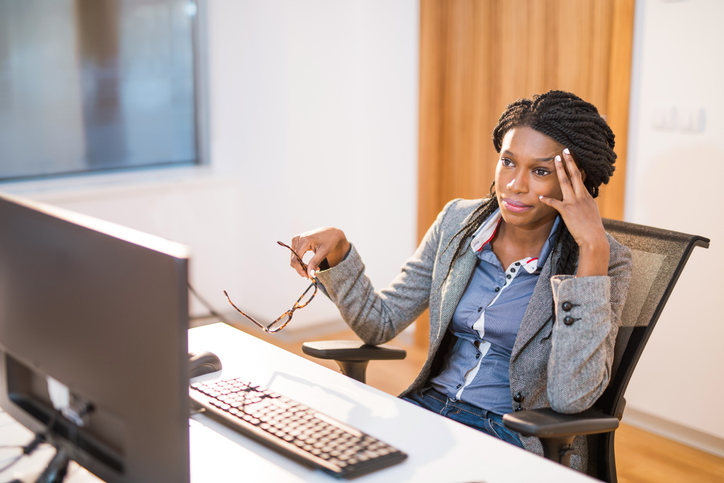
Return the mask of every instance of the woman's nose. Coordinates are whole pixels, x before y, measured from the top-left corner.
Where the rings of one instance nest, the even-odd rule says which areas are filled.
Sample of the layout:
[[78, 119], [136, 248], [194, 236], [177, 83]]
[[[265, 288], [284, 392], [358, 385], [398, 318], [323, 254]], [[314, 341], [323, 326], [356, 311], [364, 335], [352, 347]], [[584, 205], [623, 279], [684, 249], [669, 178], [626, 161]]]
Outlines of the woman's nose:
[[527, 188], [524, 178], [521, 176], [517, 176], [509, 182], [506, 187], [512, 191], [521, 192], [525, 192]]

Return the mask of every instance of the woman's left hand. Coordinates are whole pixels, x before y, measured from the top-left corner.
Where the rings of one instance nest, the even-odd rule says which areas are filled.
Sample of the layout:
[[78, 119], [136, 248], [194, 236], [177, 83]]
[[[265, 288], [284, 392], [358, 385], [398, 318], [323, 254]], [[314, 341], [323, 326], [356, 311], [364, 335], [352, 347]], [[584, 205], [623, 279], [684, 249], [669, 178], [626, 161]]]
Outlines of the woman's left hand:
[[610, 249], [597, 204], [584, 185], [585, 174], [580, 171], [567, 147], [560, 156], [555, 157], [555, 166], [562, 193], [563, 200], [541, 196], [541, 202], [557, 210], [560, 214], [569, 231], [579, 247], [579, 263], [576, 275], [583, 276], [606, 275], [608, 271], [608, 265]]

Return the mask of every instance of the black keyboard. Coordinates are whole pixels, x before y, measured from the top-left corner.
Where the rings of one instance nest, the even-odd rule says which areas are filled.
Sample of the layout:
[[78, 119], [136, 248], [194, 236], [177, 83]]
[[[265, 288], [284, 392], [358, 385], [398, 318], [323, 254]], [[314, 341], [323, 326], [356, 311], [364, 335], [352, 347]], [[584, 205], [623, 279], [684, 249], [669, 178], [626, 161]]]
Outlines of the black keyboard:
[[406, 454], [371, 436], [279, 394], [237, 378], [225, 380], [195, 383], [190, 386], [190, 396], [211, 416], [243, 434], [249, 436], [302, 463], [319, 468], [337, 477], [352, 478], [399, 463], [406, 458]]

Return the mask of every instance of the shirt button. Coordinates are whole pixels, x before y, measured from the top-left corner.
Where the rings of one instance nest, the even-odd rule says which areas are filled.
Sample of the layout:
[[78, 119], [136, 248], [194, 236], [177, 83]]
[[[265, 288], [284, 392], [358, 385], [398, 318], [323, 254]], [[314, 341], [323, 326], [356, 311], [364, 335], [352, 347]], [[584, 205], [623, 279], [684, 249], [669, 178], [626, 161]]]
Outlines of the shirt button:
[[572, 310], [573, 306], [570, 302], [567, 301], [562, 304], [562, 307], [564, 311], [568, 311]]
[[495, 292], [499, 292], [500, 291], [500, 287], [496, 287], [494, 290]]
[[505, 276], [507, 277], [505, 278], [510, 279], [511, 277], [511, 275], [509, 274]]
[[475, 359], [479, 359], [481, 356], [482, 355], [478, 352], [475, 357], [477, 358]]
[[515, 271], [515, 268], [511, 268], [510, 271], [513, 273], [515, 273], [516, 269]]
[[520, 266], [520, 262], [515, 262], [516, 267], [517, 266]]
[[575, 319], [574, 318], [570, 316], [566, 316], [563, 320], [564, 324], [568, 325], [568, 326], [572, 325], [575, 321]]
[[461, 386], [461, 384], [459, 384], [455, 387], [459, 389]]
[[483, 308], [484, 307], [479, 307], [478, 310], [478, 312], [481, 312]]

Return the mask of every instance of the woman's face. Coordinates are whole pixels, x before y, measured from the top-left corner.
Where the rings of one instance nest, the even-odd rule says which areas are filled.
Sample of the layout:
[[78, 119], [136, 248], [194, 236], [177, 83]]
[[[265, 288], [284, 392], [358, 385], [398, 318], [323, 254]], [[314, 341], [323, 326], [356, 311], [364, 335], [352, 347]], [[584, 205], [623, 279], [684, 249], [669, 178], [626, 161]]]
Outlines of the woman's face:
[[539, 195], [562, 200], [562, 193], [554, 164], [555, 155], [562, 155], [563, 145], [551, 138], [529, 127], [518, 127], [508, 131], [503, 138], [500, 155], [495, 177], [496, 194], [503, 218], [507, 224], [524, 229], [534, 230], [553, 222], [558, 213], [556, 210], [540, 202]]

